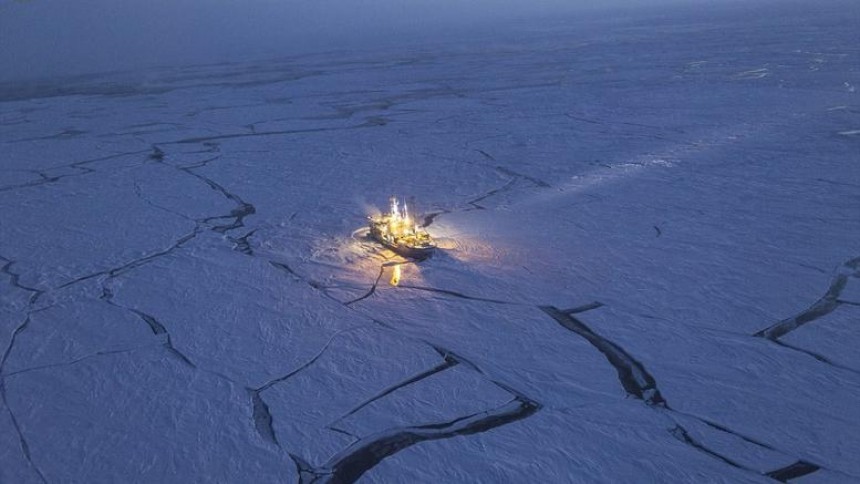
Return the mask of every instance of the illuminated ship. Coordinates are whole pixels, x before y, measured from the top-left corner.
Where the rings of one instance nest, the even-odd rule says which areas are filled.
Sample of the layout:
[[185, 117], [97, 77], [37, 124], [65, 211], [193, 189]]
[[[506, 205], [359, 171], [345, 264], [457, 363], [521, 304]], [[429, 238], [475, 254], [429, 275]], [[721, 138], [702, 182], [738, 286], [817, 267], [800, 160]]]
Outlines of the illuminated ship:
[[410, 217], [406, 204], [400, 204], [395, 196], [390, 199], [390, 213], [384, 213], [377, 217], [369, 217], [370, 236], [385, 246], [401, 256], [414, 259], [425, 259], [431, 256], [436, 248], [436, 244], [426, 231], [418, 227], [417, 223]]

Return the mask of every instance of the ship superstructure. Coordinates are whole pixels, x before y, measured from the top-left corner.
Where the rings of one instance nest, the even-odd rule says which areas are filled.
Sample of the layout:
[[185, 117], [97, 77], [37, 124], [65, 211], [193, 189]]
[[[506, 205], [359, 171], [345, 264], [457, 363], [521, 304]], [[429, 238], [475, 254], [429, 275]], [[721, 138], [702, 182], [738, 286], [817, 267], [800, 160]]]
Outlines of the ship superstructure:
[[414, 218], [410, 216], [408, 206], [404, 203], [400, 203], [396, 197], [390, 197], [390, 211], [375, 217], [369, 217], [370, 236], [399, 255], [414, 259], [424, 259], [430, 257], [436, 249], [436, 245], [431, 236], [415, 222]]

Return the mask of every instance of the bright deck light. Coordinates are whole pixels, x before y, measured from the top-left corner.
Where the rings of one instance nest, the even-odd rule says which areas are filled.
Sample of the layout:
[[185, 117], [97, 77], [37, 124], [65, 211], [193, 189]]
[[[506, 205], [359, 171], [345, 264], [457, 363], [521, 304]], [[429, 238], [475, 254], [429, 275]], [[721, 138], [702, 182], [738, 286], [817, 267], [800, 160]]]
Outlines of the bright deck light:
[[390, 197], [390, 213], [384, 213], [377, 217], [370, 217], [370, 236], [396, 253], [404, 257], [421, 260], [430, 257], [436, 248], [436, 244], [428, 233], [419, 226], [410, 215], [406, 204], [400, 204], [396, 197]]

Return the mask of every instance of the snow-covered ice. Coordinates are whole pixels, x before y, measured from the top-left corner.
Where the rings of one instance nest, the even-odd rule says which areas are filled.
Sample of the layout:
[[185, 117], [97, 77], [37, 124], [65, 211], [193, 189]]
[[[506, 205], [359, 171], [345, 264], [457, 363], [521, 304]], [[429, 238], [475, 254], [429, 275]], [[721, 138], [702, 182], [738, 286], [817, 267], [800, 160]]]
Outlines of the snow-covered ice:
[[[694, 14], [557, 20], [508, 36], [501, 32], [414, 48], [325, 53], [263, 62], [179, 67], [0, 86], [0, 404], [0, 482], [473, 482], [761, 482], [798, 478], [798, 482], [860, 482], [860, 136], [860, 103], [853, 89], [860, 73], [855, 14], [834, 7], [783, 7], [777, 15], [750, 15], [741, 7], [726, 8], [706, 22]], [[383, 207], [391, 193], [413, 196], [441, 250], [427, 262], [405, 261], [363, 237], [364, 217]], [[399, 287], [387, 284], [396, 263], [403, 269]]]

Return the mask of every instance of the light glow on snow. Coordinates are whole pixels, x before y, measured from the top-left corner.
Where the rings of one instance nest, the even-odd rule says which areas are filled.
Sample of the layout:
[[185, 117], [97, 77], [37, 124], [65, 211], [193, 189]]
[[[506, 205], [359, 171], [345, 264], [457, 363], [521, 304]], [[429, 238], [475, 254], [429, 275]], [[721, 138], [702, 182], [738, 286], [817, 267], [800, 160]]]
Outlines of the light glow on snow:
[[401, 278], [401, 266], [398, 264], [393, 267], [392, 275], [390, 281], [390, 285], [393, 286], [398, 286], [400, 282]]

